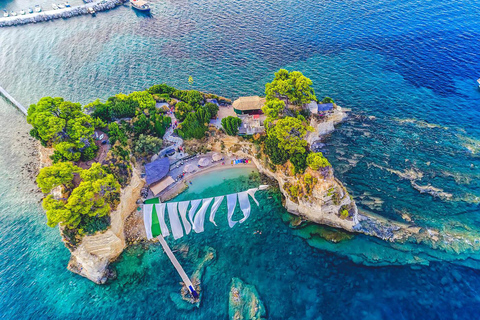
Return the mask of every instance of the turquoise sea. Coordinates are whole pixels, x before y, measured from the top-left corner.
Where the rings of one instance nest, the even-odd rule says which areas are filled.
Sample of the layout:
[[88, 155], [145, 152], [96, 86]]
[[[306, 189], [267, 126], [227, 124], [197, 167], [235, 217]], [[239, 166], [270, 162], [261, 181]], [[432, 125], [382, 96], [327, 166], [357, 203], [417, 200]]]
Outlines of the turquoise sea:
[[[398, 221], [411, 221], [422, 228], [446, 236], [443, 241], [392, 243], [361, 235], [349, 235], [321, 226], [292, 229], [277, 194], [271, 191], [259, 194], [260, 205], [245, 224], [230, 230], [225, 224], [175, 241], [169, 240], [174, 249], [189, 248], [189, 253], [178, 257], [186, 270], [193, 272], [205, 247], [214, 248], [217, 257], [204, 269], [202, 305], [196, 310], [184, 310], [175, 304], [180, 279], [158, 245], [129, 248], [116, 265], [118, 280], [101, 287], [65, 270], [70, 255], [62, 243], [57, 229], [48, 228], [39, 201], [41, 197], [29, 175], [35, 155], [23, 115], [0, 98], [0, 319], [109, 319], [113, 318], [220, 319], [228, 318], [228, 293], [233, 276], [256, 287], [271, 319], [476, 319], [480, 305], [480, 92], [475, 84], [480, 75], [480, 6], [477, 1], [397, 1], [340, 1], [236, 0], [230, 1], [152, 0], [152, 16], [137, 14], [127, 6], [92, 16], [0, 29], [0, 84], [26, 106], [44, 96], [60, 96], [83, 103], [122, 92], [126, 93], [163, 82], [182, 88], [193, 88], [233, 98], [263, 93], [264, 85], [280, 67], [300, 71], [313, 80], [318, 97], [332, 96], [341, 106], [352, 109], [349, 120], [338, 127], [321, 148], [357, 202], [359, 208]], [[243, 190], [260, 182], [248, 179], [249, 169], [240, 178], [208, 176], [199, 181], [205, 188], [193, 188], [178, 199], [190, 199]], [[31, 0], [0, 0], [0, 9], [19, 10], [36, 4]], [[194, 85], [188, 85], [188, 76], [194, 77]]]

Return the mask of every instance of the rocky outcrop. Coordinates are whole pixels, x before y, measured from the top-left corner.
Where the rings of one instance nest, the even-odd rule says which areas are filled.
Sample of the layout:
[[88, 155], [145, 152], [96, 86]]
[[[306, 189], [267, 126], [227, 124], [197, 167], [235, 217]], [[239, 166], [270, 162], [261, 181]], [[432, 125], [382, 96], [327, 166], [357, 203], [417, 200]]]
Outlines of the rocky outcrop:
[[307, 142], [311, 145], [320, 140], [323, 136], [332, 132], [336, 129], [334, 126], [342, 122], [347, 116], [346, 110], [337, 105], [336, 105], [332, 112], [323, 118], [319, 118], [314, 116], [311, 117], [310, 125], [314, 128], [314, 132], [309, 132], [306, 137]]
[[[331, 173], [325, 177], [321, 173], [315, 172], [308, 168], [304, 175], [288, 175], [289, 168], [282, 170], [278, 169], [274, 172], [266, 168], [263, 163], [254, 157], [253, 160], [260, 172], [276, 180], [285, 199], [285, 207], [289, 212], [300, 216], [305, 219], [316, 223], [344, 229], [350, 231], [354, 231], [354, 227], [358, 222], [358, 211], [355, 203], [348, 193], [344, 186]], [[292, 196], [288, 189], [298, 185], [305, 185], [304, 179], [308, 175], [317, 180], [313, 187], [311, 194], [301, 198]], [[346, 214], [342, 215], [343, 208], [348, 212], [348, 217]]]
[[262, 301], [260, 300], [259, 295], [256, 289], [253, 285], [248, 285], [238, 278], [233, 278], [229, 296], [229, 319], [235, 320], [252, 319], [266, 319], [266, 310]]
[[126, 246], [126, 241], [125, 232], [126, 226], [125, 222], [128, 216], [136, 211], [137, 205], [137, 201], [140, 197], [140, 192], [144, 185], [145, 181], [141, 179], [138, 170], [133, 170], [132, 178], [130, 184], [121, 191], [120, 202], [116, 210], [111, 213], [111, 226], [107, 231], [90, 236], [85, 236], [77, 247], [71, 253], [71, 257], [68, 266], [69, 270], [87, 278], [92, 281], [98, 284], [102, 284], [112, 277], [112, 273], [109, 268], [109, 264], [117, 259]]

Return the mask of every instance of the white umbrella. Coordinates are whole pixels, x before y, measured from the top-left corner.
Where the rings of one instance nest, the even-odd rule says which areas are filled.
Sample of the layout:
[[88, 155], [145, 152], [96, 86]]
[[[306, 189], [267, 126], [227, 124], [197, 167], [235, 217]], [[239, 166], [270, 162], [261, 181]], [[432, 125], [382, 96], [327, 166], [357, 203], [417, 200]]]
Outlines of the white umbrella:
[[199, 166], [204, 166], [202, 167], [208, 166], [211, 162], [211, 160], [207, 158], [203, 158], [199, 160], [198, 163]]
[[186, 172], [192, 172], [196, 170], [198, 168], [193, 164], [189, 164], [185, 166], [183, 171]]
[[212, 156], [212, 160], [215, 162], [220, 160], [224, 157], [222, 155], [218, 153], [214, 153]]

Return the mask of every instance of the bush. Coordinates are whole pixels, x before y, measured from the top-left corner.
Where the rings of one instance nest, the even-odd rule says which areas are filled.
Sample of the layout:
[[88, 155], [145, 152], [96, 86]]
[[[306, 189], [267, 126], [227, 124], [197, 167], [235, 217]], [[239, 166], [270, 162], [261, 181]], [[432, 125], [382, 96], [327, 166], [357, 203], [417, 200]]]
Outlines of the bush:
[[264, 151], [269, 157], [272, 163], [276, 165], [283, 165], [288, 159], [288, 155], [285, 151], [285, 150], [278, 148], [279, 140], [274, 136], [269, 136], [265, 141], [264, 147]]
[[309, 167], [314, 170], [318, 170], [321, 168], [323, 168], [331, 166], [331, 165], [327, 159], [325, 158], [321, 152], [316, 152], [318, 153], [310, 153], [307, 158], [306, 162]]
[[194, 110], [194, 108], [190, 105], [182, 101], [179, 101], [175, 106], [175, 117], [181, 122], [185, 120], [189, 113], [193, 112]]
[[334, 103], [334, 100], [333, 99], [329, 97], [325, 97], [321, 102], [322, 103]]
[[295, 174], [299, 173], [303, 173], [307, 167], [307, 153], [295, 153], [290, 159], [290, 160], [293, 165], [295, 169]]
[[219, 108], [216, 104], [208, 102], [204, 105], [204, 108], [206, 108], [210, 115], [210, 118], [216, 118], [217, 114], [219, 110]]
[[165, 95], [170, 96], [174, 91], [175, 93], [176, 89], [165, 84], [156, 84], [158, 85], [154, 85], [147, 90], [150, 94], [154, 95], [154, 94], [158, 95], [162, 95], [167, 94]]
[[193, 138], [200, 139], [204, 137], [207, 130], [208, 130], [208, 126], [210, 115], [205, 109], [201, 108], [195, 113], [189, 113], [184, 122], [180, 124], [179, 129], [177, 129], [177, 133], [183, 138], [188, 139]]

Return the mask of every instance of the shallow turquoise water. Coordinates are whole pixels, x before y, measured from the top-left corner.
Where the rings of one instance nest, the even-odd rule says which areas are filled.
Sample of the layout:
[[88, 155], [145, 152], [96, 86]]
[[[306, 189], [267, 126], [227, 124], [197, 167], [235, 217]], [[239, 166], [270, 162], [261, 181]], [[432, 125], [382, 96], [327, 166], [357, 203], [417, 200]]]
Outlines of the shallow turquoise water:
[[[434, 228], [471, 241], [440, 249], [428, 243], [392, 244], [362, 236], [337, 244], [316, 238], [305, 241], [302, 237], [311, 229], [293, 230], [281, 220], [284, 212], [278, 201], [264, 196], [261, 207], [246, 224], [235, 230], [213, 229], [186, 241], [193, 249], [209, 245], [217, 251], [217, 260], [207, 269], [204, 280], [204, 302], [199, 310], [191, 312], [177, 311], [169, 296], [178, 291], [176, 272], [155, 245], [144, 254], [138, 247], [126, 252], [117, 267], [120, 280], [102, 288], [66, 271], [68, 251], [60, 244], [58, 231], [47, 227], [38, 202], [39, 198], [22, 167], [32, 159], [24, 137], [29, 130], [20, 114], [0, 98], [0, 209], [0, 315], [9, 319], [21, 313], [23, 318], [146, 318], [150, 316], [173, 318], [226, 318], [228, 283], [234, 275], [256, 286], [272, 319], [389, 318], [474, 318], [478, 307], [478, 251], [474, 245], [479, 233], [480, 95], [475, 82], [480, 75], [479, 6], [476, 1], [322, 1], [318, 2], [268, 1], [152, 1], [152, 17], [141, 16], [125, 6], [93, 17], [88, 16], [0, 30], [0, 84], [26, 105], [46, 95], [61, 96], [84, 103], [118, 93], [142, 89], [160, 81], [188, 89], [188, 76], [194, 76], [194, 88], [231, 97], [261, 93], [274, 71], [282, 67], [300, 70], [313, 79], [318, 96], [331, 95], [341, 106], [353, 109], [350, 119], [334, 132], [323, 148], [340, 179], [344, 181], [361, 208], [400, 221], [408, 217], [420, 226]], [[224, 187], [239, 188], [248, 185], [248, 180], [225, 180]], [[0, 7], [24, 7], [25, 1], [2, 1]], [[437, 196], [417, 190], [429, 184], [438, 189]], [[202, 190], [202, 196], [210, 196], [217, 188]], [[194, 258], [185, 257], [186, 266], [194, 267]], [[416, 261], [430, 266], [404, 265]], [[252, 233], [262, 228], [262, 236]]]

